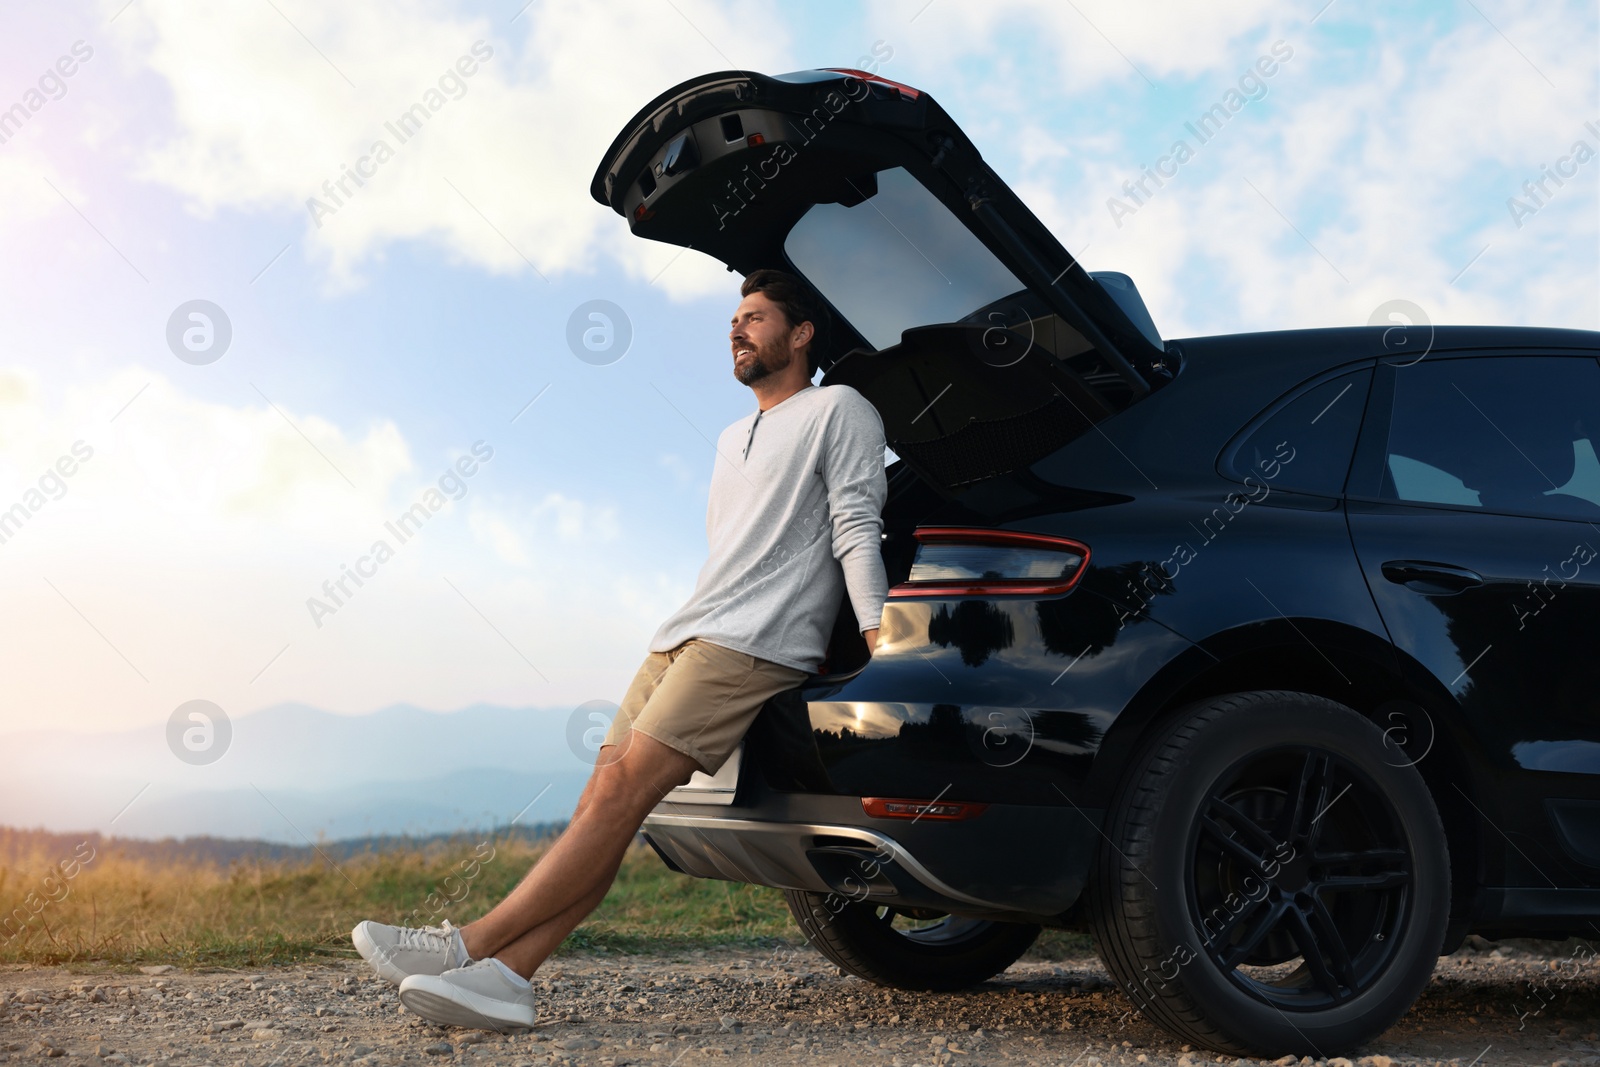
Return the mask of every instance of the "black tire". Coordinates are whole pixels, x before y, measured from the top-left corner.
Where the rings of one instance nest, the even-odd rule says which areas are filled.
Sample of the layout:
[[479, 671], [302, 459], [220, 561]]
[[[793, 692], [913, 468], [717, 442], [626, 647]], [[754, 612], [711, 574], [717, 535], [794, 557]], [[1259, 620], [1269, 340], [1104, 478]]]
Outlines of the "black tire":
[[784, 895], [792, 914], [810, 943], [845, 972], [884, 986], [923, 991], [951, 991], [977, 984], [1005, 970], [1030, 947], [1039, 934], [1040, 926], [961, 918], [924, 910], [900, 911], [867, 901], [853, 900], [840, 895], [787, 890]]
[[1449, 864], [1444, 832], [1431, 797], [1417, 769], [1400, 759], [1376, 726], [1349, 708], [1323, 698], [1291, 692], [1251, 692], [1203, 700], [1160, 729], [1130, 765], [1112, 805], [1089, 883], [1088, 913], [1100, 956], [1120, 987], [1151, 1020], [1190, 1042], [1235, 1055], [1320, 1057], [1343, 1055], [1383, 1032], [1408, 1010], [1430, 978], [1441, 948], [1450, 905]]

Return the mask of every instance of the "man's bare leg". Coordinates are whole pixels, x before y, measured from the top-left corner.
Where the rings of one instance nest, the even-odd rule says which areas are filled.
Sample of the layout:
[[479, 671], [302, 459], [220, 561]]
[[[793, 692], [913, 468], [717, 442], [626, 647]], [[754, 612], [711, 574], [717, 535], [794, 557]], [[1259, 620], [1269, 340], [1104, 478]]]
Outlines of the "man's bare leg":
[[551, 919], [538, 925], [496, 953], [495, 957], [522, 977], [530, 978], [563, 941], [603, 900], [610, 886], [611, 878], [606, 883], [585, 898]]
[[669, 790], [684, 783], [698, 767], [693, 759], [638, 731], [632, 731], [626, 753], [608, 764], [606, 747], [568, 827], [516, 888], [486, 915], [461, 929], [468, 954], [477, 959], [494, 956], [527, 978], [573, 928], [600, 903], [616, 875], [625, 852], [647, 814]]

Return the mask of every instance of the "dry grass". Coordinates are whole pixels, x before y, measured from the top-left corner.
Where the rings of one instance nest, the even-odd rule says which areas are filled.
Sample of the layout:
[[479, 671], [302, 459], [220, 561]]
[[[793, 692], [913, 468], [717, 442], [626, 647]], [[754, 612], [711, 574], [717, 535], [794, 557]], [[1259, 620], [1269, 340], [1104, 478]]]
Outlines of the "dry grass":
[[[318, 856], [271, 862], [163, 862], [131, 855], [107, 841], [58, 856], [37, 853], [0, 867], [0, 963], [131, 966], [164, 963], [186, 966], [256, 967], [330, 956], [354, 957], [348, 930], [362, 918], [413, 925], [468, 922], [484, 913], [519, 881], [547, 844], [514, 837], [451, 840], [335, 858]], [[655, 951], [737, 945], [760, 950], [803, 941], [776, 889], [677, 876], [642, 845], [631, 848], [614, 887], [600, 907], [563, 946], [563, 952]], [[1084, 952], [1088, 942], [1078, 935], [1047, 932], [1033, 955], [1050, 959]]]
[[[117, 964], [165, 963], [244, 966], [289, 962], [320, 955], [351, 955], [348, 930], [362, 918], [416, 925], [470, 921], [487, 910], [517, 882], [545, 848], [519, 839], [485, 839], [329, 859], [172, 865], [121, 854], [113, 844], [78, 853], [91, 859], [37, 855], [0, 869], [0, 963], [68, 963], [91, 960]], [[631, 849], [612, 893], [569, 943], [570, 949], [629, 949], [648, 942], [709, 944], [798, 938], [780, 896], [772, 889], [684, 878], [669, 871], [644, 847]]]

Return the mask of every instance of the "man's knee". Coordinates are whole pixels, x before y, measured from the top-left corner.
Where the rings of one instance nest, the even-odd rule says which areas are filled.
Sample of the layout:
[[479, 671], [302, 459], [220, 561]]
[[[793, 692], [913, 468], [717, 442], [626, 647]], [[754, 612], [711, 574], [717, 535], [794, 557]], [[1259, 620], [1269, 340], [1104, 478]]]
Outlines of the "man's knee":
[[603, 803], [630, 798], [649, 797], [652, 804], [672, 788], [686, 783], [699, 767], [695, 760], [650, 736], [634, 731], [625, 736], [621, 744], [603, 747], [584, 794]]

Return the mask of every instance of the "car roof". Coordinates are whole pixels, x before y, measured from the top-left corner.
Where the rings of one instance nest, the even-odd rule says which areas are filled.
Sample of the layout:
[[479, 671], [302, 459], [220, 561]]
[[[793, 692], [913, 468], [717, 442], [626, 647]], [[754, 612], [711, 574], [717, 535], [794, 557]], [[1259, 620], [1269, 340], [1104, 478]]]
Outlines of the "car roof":
[[1115, 493], [1139, 493], [1152, 484], [1191, 484], [1196, 477], [1216, 477], [1214, 459], [1243, 425], [1284, 394], [1324, 372], [1387, 355], [1408, 361], [1418, 357], [1515, 350], [1564, 351], [1600, 357], [1600, 332], [1552, 328], [1453, 325], [1410, 329], [1416, 336], [1390, 335], [1391, 348], [1385, 349], [1385, 333], [1394, 327], [1368, 326], [1258, 332], [1183, 338], [1168, 341], [1168, 347], [1182, 352], [1182, 368], [1174, 381], [1104, 422], [1102, 434], [1088, 434], [1034, 465], [1034, 472], [1052, 484]]
[[[1271, 360], [1274, 380], [1299, 374], [1297, 381], [1336, 366], [1380, 356], [1415, 357], [1425, 352], [1436, 353], [1530, 348], [1587, 350], [1600, 356], [1600, 332], [1577, 329], [1488, 325], [1388, 326], [1374, 325], [1222, 334], [1174, 339], [1167, 343], [1181, 351], [1186, 365], [1192, 360], [1207, 364], [1224, 361], [1245, 370], [1258, 360]], [[1225, 369], [1208, 366], [1208, 372]]]

